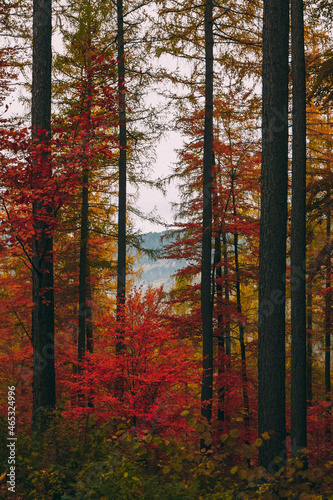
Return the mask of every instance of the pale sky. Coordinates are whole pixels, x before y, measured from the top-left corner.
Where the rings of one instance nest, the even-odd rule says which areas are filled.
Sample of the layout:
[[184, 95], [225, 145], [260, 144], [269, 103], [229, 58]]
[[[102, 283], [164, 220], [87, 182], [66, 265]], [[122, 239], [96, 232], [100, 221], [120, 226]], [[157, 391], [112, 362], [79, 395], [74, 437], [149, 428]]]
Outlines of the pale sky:
[[[177, 200], [178, 194], [178, 190], [174, 182], [166, 187], [167, 191], [166, 196], [160, 191], [155, 188], [151, 189], [147, 187], [140, 187], [140, 195], [138, 199], [137, 204], [140, 210], [145, 213], [150, 213], [155, 207], [157, 215], [165, 220], [167, 224], [172, 224], [173, 220], [173, 216], [171, 207], [171, 203]], [[172, 165], [176, 163], [177, 159], [177, 154], [176, 150], [182, 146], [182, 140], [180, 134], [176, 132], [169, 132], [159, 143], [156, 150], [156, 161], [152, 166], [152, 178], [166, 177], [172, 173]], [[159, 232], [165, 229], [162, 225], [153, 224], [148, 221], [139, 220], [136, 217], [135, 222], [137, 228], [144, 232]]]

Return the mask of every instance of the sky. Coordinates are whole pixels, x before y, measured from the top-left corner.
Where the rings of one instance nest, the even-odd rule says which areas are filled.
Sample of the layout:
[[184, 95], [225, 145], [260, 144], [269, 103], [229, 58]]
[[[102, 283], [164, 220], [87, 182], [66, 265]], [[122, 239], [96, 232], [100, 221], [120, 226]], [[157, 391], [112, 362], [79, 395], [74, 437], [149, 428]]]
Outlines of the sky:
[[[139, 197], [137, 201], [137, 205], [142, 212], [148, 213], [155, 209], [157, 215], [164, 219], [167, 224], [173, 224], [173, 215], [171, 207], [171, 203], [177, 201], [178, 193], [177, 185], [173, 183], [167, 186], [167, 192], [165, 197], [161, 191], [156, 188], [141, 187]], [[179, 133], [172, 131], [165, 135], [160, 141], [156, 149], [156, 160], [151, 167], [152, 171], [152, 178], [166, 177], [172, 173], [172, 165], [176, 163], [177, 159], [177, 151], [182, 145], [182, 139]], [[135, 224], [137, 228], [144, 233], [151, 232], [160, 232], [166, 229], [163, 226], [135, 218]]]

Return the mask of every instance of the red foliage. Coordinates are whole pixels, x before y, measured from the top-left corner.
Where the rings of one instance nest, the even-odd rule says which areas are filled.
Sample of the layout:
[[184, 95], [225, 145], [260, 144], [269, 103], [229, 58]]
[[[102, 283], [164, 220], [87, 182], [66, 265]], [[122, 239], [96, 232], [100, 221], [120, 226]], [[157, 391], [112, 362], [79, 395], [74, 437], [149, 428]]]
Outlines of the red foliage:
[[[132, 422], [138, 431], [147, 430], [165, 435], [179, 433], [187, 429], [186, 421], [179, 416], [184, 409], [188, 409], [196, 405], [200, 372], [197, 356], [192, 346], [163, 320], [164, 309], [161, 299], [161, 290], [151, 290], [146, 293], [138, 290], [128, 298], [122, 323], [124, 351], [117, 355], [115, 351], [119, 333], [119, 327], [114, 316], [105, 317], [99, 328], [98, 351], [92, 355], [87, 355], [83, 367], [83, 374], [80, 380], [73, 379], [68, 385], [71, 391], [79, 391], [92, 398], [94, 407], [89, 409], [80, 407], [69, 409], [66, 414], [72, 418], [78, 418], [89, 411], [98, 416], [101, 423], [113, 417], [124, 417]], [[116, 380], [123, 379], [123, 393], [119, 396], [115, 391]]]

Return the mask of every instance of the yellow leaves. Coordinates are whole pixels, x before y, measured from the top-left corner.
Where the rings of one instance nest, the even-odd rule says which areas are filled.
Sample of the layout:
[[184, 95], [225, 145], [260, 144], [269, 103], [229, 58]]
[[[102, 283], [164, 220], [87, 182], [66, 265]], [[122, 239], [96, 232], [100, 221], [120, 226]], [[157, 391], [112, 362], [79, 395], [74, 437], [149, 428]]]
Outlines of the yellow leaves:
[[230, 437], [234, 439], [238, 438], [240, 435], [240, 431], [237, 429], [232, 429], [230, 432]]
[[203, 439], [206, 446], [209, 446], [212, 442], [211, 432], [210, 432], [206, 430], [201, 435], [201, 439]]
[[300, 459], [296, 459], [294, 463], [297, 469], [302, 469], [303, 467], [303, 463]]
[[220, 440], [222, 443], [226, 442], [229, 437], [229, 435], [227, 434], [223, 434], [220, 436]]
[[247, 473], [245, 469], [241, 469], [238, 473], [238, 477], [242, 480], [246, 478], [247, 477]]
[[196, 425], [197, 421], [197, 419], [193, 416], [195, 415], [189, 414], [187, 416], [186, 414], [186, 419], [188, 424], [193, 427]]

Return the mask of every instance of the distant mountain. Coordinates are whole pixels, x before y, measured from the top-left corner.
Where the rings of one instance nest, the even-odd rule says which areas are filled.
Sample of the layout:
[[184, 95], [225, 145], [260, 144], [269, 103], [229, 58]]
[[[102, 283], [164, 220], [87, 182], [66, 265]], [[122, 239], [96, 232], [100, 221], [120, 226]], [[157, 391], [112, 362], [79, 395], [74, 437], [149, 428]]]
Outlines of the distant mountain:
[[[133, 269], [142, 271], [141, 277], [136, 280], [136, 285], [141, 286], [149, 286], [158, 287], [163, 285], [166, 292], [171, 286], [173, 281], [172, 274], [186, 265], [186, 260], [184, 259], [179, 260], [171, 259], [152, 258], [145, 254], [143, 254]], [[143, 248], [150, 250], [161, 251], [164, 245], [173, 242], [172, 238], [168, 238], [161, 241], [161, 239], [166, 233], [166, 231], [160, 233], [156, 232], [150, 232], [143, 235], [142, 234]]]

